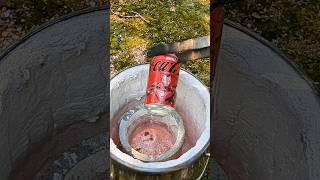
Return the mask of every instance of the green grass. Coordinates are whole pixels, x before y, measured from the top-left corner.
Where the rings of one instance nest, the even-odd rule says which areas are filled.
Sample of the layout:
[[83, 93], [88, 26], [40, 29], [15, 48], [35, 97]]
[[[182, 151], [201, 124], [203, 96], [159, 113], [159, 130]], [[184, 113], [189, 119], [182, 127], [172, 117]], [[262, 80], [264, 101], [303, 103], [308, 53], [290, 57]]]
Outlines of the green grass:
[[187, 63], [182, 65], [182, 69], [183, 68], [188, 70], [204, 83], [206, 85], [209, 87], [210, 83], [210, 78], [208, 73], [210, 73], [210, 60], [209, 58], [205, 58], [203, 59], [197, 60], [197, 62], [191, 61], [187, 62]]
[[[111, 28], [110, 26], [111, 36], [111, 56], [114, 57], [113, 65], [115, 70], [118, 71], [126, 67], [147, 61], [141, 54], [151, 47], [160, 43], [167, 43], [178, 42], [187, 39], [208, 35], [210, 32], [209, 19], [210, 21], [209, 10], [209, 0], [185, 0], [171, 1], [137, 0], [121, 2], [115, 0], [112, 3]], [[210, 65], [208, 60], [200, 61], [202, 60], [182, 66], [195, 73], [200, 79], [208, 84], [210, 71], [209, 68]], [[136, 55], [140, 53], [140, 57]]]

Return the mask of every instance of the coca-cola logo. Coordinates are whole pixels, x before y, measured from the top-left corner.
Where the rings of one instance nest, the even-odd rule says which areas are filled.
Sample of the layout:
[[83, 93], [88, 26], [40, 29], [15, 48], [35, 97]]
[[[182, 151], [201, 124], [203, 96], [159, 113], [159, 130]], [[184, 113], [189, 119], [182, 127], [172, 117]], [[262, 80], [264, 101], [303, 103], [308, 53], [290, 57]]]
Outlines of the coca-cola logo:
[[163, 71], [171, 73], [176, 73], [177, 71], [178, 66], [176, 66], [180, 63], [176, 62], [172, 62], [164, 61], [158, 60], [160, 61], [157, 61], [152, 64], [151, 65], [151, 70], [154, 71], [161, 71], [161, 72]]

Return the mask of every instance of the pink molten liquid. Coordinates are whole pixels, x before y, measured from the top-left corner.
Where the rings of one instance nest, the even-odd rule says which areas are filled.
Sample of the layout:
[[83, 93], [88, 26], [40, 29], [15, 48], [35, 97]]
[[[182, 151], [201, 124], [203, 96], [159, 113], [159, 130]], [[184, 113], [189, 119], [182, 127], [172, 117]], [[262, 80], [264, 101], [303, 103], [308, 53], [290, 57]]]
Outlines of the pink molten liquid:
[[175, 138], [170, 131], [164, 124], [156, 123], [144, 123], [139, 125], [136, 129], [134, 129], [129, 138], [129, 142], [132, 148], [139, 152], [150, 156], [154, 156], [159, 155], [165, 152], [171, 148], [174, 144], [175, 142]]
[[[185, 153], [196, 144], [196, 141], [200, 134], [199, 133], [199, 129], [194, 125], [193, 120], [189, 118], [186, 116], [184, 111], [181, 111], [178, 107], [177, 110], [182, 118], [184, 122], [186, 132], [185, 137], [184, 143], [182, 147], [175, 157], [174, 157], [170, 159], [175, 159], [179, 157], [183, 154]], [[119, 121], [121, 117], [130, 108], [135, 106], [139, 104], [139, 101], [133, 100], [135, 101], [130, 101], [130, 102], [120, 109], [118, 111], [115, 115], [112, 120], [111, 130], [111, 134], [110, 135], [112, 139], [119, 149], [123, 152], [125, 152], [120, 142], [119, 135]], [[130, 142], [130, 135], [129, 138], [129, 142], [132, 146], [132, 142]], [[168, 132], [170, 131], [167, 128]]]

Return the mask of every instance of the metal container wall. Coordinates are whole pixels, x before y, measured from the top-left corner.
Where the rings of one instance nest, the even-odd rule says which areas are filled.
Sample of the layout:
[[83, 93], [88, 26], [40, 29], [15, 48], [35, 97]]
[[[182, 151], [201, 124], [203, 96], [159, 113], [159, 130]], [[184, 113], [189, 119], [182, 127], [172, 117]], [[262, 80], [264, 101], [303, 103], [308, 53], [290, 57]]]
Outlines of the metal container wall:
[[37, 28], [9, 47], [0, 54], [0, 180], [7, 180], [11, 176], [19, 176], [15, 179], [32, 179], [21, 171], [14, 171], [22, 167], [27, 174], [36, 174], [39, 168], [43, 167], [42, 161], [48, 159], [49, 151], [31, 165], [22, 164], [30, 157], [31, 150], [36, 149], [37, 153], [49, 139], [56, 137], [60, 130], [72, 124], [83, 122], [87, 119], [97, 117], [107, 109], [108, 95], [105, 91], [108, 87], [105, 79], [109, 78], [107, 60], [109, 59], [107, 51], [109, 47], [108, 40], [109, 28], [108, 7], [100, 7], [76, 12], [49, 22]]
[[319, 122], [320, 116], [320, 99], [319, 93], [313, 85], [299, 69], [281, 52], [260, 36], [237, 24], [227, 21], [224, 25], [220, 55], [217, 65], [215, 88], [211, 92], [215, 98], [213, 105], [215, 109], [214, 113], [213, 140], [212, 148], [214, 157], [220, 164], [228, 176], [229, 180], [271, 180], [320, 180], [320, 126]]
[[[110, 138], [110, 148], [111, 160], [110, 171], [111, 179], [142, 179], [175, 180], [180, 179], [191, 180], [198, 179], [202, 174], [208, 162], [209, 158], [203, 154], [208, 147], [210, 139], [210, 96], [207, 87], [192, 75], [184, 70], [181, 70], [177, 90], [177, 108], [178, 112], [183, 112], [183, 116], [188, 117], [189, 118], [184, 118], [184, 124], [186, 124], [186, 135], [189, 135], [194, 142], [194, 146], [178, 158], [173, 160], [162, 162], [145, 163], [133, 158], [119, 150], [115, 143], [114, 139]], [[130, 102], [130, 99], [144, 94], [146, 88], [148, 75], [149, 65], [145, 64], [130, 68], [118, 74], [111, 80], [110, 87], [110, 129], [112, 130], [115, 126], [117, 122], [114, 117], [117, 111]]]

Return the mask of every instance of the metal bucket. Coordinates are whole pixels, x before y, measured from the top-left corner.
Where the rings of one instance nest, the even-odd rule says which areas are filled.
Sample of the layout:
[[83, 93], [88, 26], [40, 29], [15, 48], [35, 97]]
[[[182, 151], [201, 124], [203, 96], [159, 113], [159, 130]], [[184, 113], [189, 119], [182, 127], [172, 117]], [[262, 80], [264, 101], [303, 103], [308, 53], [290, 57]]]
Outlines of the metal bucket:
[[145, 163], [130, 156], [119, 149], [116, 133], [112, 133], [117, 128], [119, 119], [115, 117], [128, 103], [136, 99], [140, 99], [145, 92], [149, 69], [149, 65], [146, 64], [133, 67], [125, 70], [113, 77], [110, 83], [110, 128], [111, 132], [110, 143], [110, 148], [111, 160], [110, 173], [111, 179], [170, 179], [174, 180], [179, 179], [198, 179], [202, 175], [210, 157], [204, 156], [204, 154], [209, 145], [210, 137], [210, 95], [207, 87], [191, 74], [181, 69], [177, 90], [177, 110], [183, 118], [186, 130], [186, 136], [190, 147], [183, 150], [182, 155], [176, 159], [163, 162], [159, 162]]

